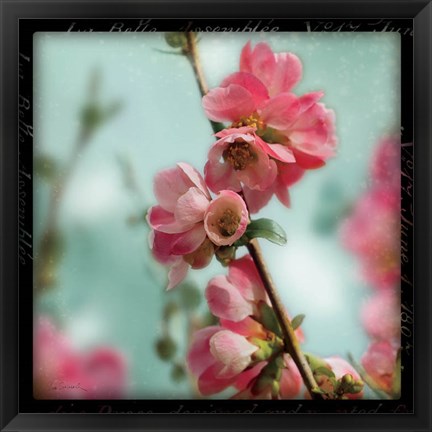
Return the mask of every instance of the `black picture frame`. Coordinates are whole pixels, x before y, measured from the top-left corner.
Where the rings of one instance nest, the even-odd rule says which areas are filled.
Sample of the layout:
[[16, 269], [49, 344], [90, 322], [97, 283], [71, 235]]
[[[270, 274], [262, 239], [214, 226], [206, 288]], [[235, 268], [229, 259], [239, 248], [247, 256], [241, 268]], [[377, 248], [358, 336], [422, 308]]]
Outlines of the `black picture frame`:
[[[431, 345], [430, 251], [431, 137], [431, 38], [432, 8], [429, 1], [334, 1], [238, 2], [128, 1], [123, 2], [91, 1], [31, 1], [1, 0], [1, 98], [1, 261], [1, 431], [36, 430], [266, 430], [356, 430], [431, 431]], [[110, 414], [101, 414], [91, 401], [69, 401], [65, 403], [31, 400], [24, 395], [31, 379], [32, 357], [31, 345], [22, 343], [29, 335], [28, 328], [32, 326], [32, 298], [23, 294], [24, 286], [32, 286], [32, 272], [24, 269], [31, 260], [32, 203], [31, 198], [32, 153], [18, 150], [32, 145], [32, 111], [24, 99], [31, 101], [32, 36], [35, 31], [104, 30], [118, 23], [133, 31], [142, 24], [141, 17], [157, 22], [157, 31], [176, 30], [203, 22], [210, 26], [227, 19], [235, 26], [260, 27], [271, 21], [273, 26], [291, 18], [291, 31], [315, 24], [330, 32], [340, 28], [349, 31], [348, 23], [354, 23], [360, 31], [399, 31], [402, 35], [403, 70], [402, 103], [415, 110], [402, 109], [402, 143], [415, 142], [402, 150], [402, 224], [406, 237], [406, 262], [401, 284], [405, 286], [403, 303], [414, 315], [414, 325], [409, 324], [402, 342], [408, 345], [413, 365], [404, 372], [402, 379], [410, 397], [392, 403], [392, 409], [381, 409], [380, 401], [359, 401], [341, 405], [335, 401], [324, 401], [325, 407], [317, 409], [307, 403], [288, 404], [283, 408], [263, 400], [257, 410], [250, 401], [237, 401], [235, 406], [229, 401], [188, 401], [187, 405], [178, 401], [116, 401], [111, 404]], [[35, 401], [41, 410], [33, 410]]]

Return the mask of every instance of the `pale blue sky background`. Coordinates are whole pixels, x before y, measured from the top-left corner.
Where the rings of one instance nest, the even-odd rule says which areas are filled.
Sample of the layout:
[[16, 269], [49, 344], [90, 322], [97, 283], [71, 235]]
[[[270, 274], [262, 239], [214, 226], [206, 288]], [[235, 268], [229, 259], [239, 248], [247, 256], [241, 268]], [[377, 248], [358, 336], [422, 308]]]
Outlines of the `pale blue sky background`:
[[[200, 97], [190, 66], [184, 57], [158, 52], [169, 49], [161, 34], [116, 34], [36, 33], [35, 38], [34, 124], [36, 153], [46, 154], [61, 162], [71, 154], [77, 133], [79, 109], [85, 100], [90, 75], [96, 67], [101, 73], [101, 100], [106, 103], [119, 98], [123, 103], [122, 111], [95, 135], [89, 147], [79, 155], [80, 161], [68, 187], [60, 211], [60, 222], [67, 245], [61, 266], [59, 287], [38, 301], [37, 310], [55, 314], [61, 318], [64, 328], [76, 345], [82, 348], [100, 343], [111, 343], [126, 353], [130, 361], [131, 384], [129, 396], [147, 398], [189, 398], [188, 384], [173, 384], [169, 377], [169, 367], [157, 359], [152, 345], [160, 330], [161, 309], [167, 293], [148, 276], [146, 261], [164, 284], [164, 270], [150, 261], [145, 226], [131, 227], [125, 221], [143, 207], [155, 204], [151, 179], [159, 169], [173, 166], [178, 161], [186, 161], [202, 171], [213, 138], [200, 104]], [[299, 94], [316, 90], [325, 90], [323, 101], [336, 112], [336, 125], [340, 143], [337, 156], [322, 169], [309, 173], [291, 189], [292, 209], [286, 209], [274, 199], [259, 215], [275, 219], [287, 232], [288, 244], [284, 247], [262, 242], [271, 272], [291, 315], [306, 313], [303, 328], [306, 336], [305, 349], [323, 356], [351, 352], [358, 359], [365, 350], [368, 340], [359, 323], [359, 308], [372, 291], [358, 276], [358, 263], [341, 245], [337, 232], [319, 233], [317, 225], [327, 214], [348, 206], [368, 185], [367, 169], [372, 150], [381, 136], [398, 132], [400, 125], [400, 38], [397, 33], [285, 33], [209, 34], [201, 34], [199, 46], [205, 73], [210, 87], [218, 85], [225, 75], [237, 70], [240, 50], [248, 40], [269, 42], [274, 51], [291, 51], [299, 56], [304, 66], [303, 79], [293, 92]], [[142, 194], [141, 201], [125, 190], [117, 159], [119, 155], [131, 160]], [[48, 193], [47, 184], [35, 177], [35, 231], [37, 235], [43, 225]], [[225, 272], [216, 261], [205, 270], [189, 272], [203, 290], [211, 276]]]

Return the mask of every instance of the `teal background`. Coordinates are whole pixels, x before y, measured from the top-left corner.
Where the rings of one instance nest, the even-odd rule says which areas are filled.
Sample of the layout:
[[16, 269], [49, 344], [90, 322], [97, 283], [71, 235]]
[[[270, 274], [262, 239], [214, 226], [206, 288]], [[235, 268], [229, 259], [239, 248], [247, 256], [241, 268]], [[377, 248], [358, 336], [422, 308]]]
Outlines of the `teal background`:
[[[161, 333], [161, 311], [166, 298], [175, 294], [165, 292], [166, 270], [152, 260], [147, 245], [147, 230], [144, 224], [131, 226], [127, 220], [155, 203], [151, 180], [158, 170], [184, 160], [202, 171], [209, 147], [213, 141], [211, 128], [201, 108], [199, 92], [190, 66], [184, 57], [160, 52], [174, 50], [167, 46], [161, 33], [118, 34], [36, 33], [34, 40], [34, 110], [35, 154], [48, 155], [61, 164], [73, 153], [79, 127], [78, 116], [86, 97], [89, 78], [95, 69], [100, 71], [101, 103], [121, 100], [122, 110], [96, 133], [88, 147], [78, 155], [79, 162], [68, 185], [60, 207], [59, 222], [66, 246], [59, 268], [59, 282], [56, 288], [40, 296], [35, 304], [35, 312], [55, 315], [63, 329], [80, 350], [99, 344], [110, 344], [125, 353], [129, 361], [130, 383], [128, 396], [132, 398], [192, 398], [188, 382], [174, 383], [170, 377], [170, 366], [159, 359], [154, 350], [154, 341]], [[293, 33], [201, 34], [199, 45], [204, 71], [210, 87], [217, 86], [226, 75], [237, 70], [240, 50], [247, 41], [267, 41], [275, 51], [291, 51], [299, 56], [303, 64], [303, 78], [293, 91], [297, 94], [324, 89], [324, 103], [336, 112], [337, 133], [340, 140], [336, 157], [320, 170], [310, 172], [291, 189], [292, 207], [287, 209], [274, 199], [259, 215], [275, 219], [287, 232], [288, 244], [284, 247], [262, 242], [271, 272], [291, 315], [306, 313], [303, 329], [306, 337], [304, 349], [323, 356], [336, 354], [344, 356], [350, 351], [358, 360], [367, 347], [368, 339], [359, 322], [359, 308], [373, 291], [359, 277], [358, 262], [341, 246], [337, 224], [355, 200], [368, 186], [367, 169], [372, 152], [379, 138], [400, 131], [400, 36], [396, 33], [339, 33]], [[50, 186], [35, 175], [34, 188], [34, 224], [36, 245], [44, 226]], [[203, 290], [210, 277], [225, 271], [215, 260], [206, 270], [189, 272], [189, 276]], [[134, 194], [125, 187], [118, 157], [130, 161], [140, 193]], [[173, 324], [173, 330], [184, 351], [184, 323], [181, 318]]]

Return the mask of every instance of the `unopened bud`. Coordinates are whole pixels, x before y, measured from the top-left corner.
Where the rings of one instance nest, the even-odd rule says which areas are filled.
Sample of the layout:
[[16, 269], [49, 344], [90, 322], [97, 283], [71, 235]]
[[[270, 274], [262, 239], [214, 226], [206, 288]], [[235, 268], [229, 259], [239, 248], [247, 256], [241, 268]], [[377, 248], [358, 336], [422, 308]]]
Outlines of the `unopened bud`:
[[165, 35], [165, 40], [169, 46], [173, 47], [174, 48], [183, 48], [187, 46], [187, 39], [185, 33], [179, 32], [166, 32]]
[[177, 346], [175, 342], [171, 337], [167, 336], [166, 338], [160, 339], [156, 342], [156, 350], [158, 355], [162, 360], [167, 361], [171, 360], [174, 356], [177, 350]]

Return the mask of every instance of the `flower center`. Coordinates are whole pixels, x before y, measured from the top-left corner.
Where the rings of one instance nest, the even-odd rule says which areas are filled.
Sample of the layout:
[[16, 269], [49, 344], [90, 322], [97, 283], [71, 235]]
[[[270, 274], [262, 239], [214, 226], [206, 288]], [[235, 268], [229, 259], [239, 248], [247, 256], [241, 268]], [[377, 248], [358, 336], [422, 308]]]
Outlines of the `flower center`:
[[256, 128], [257, 130], [257, 134], [260, 134], [261, 131], [264, 130], [265, 126], [264, 122], [261, 119], [258, 113], [254, 112], [249, 116], [242, 116], [239, 121], [232, 123], [231, 127], [234, 128], [238, 128], [247, 126]]
[[252, 151], [250, 146], [248, 142], [238, 140], [233, 143], [231, 143], [223, 153], [223, 159], [231, 164], [234, 170], [243, 170], [256, 159], [256, 155]]
[[239, 225], [240, 221], [240, 217], [231, 209], [226, 209], [223, 214], [217, 221], [220, 233], [225, 237], [229, 237], [235, 234]]

